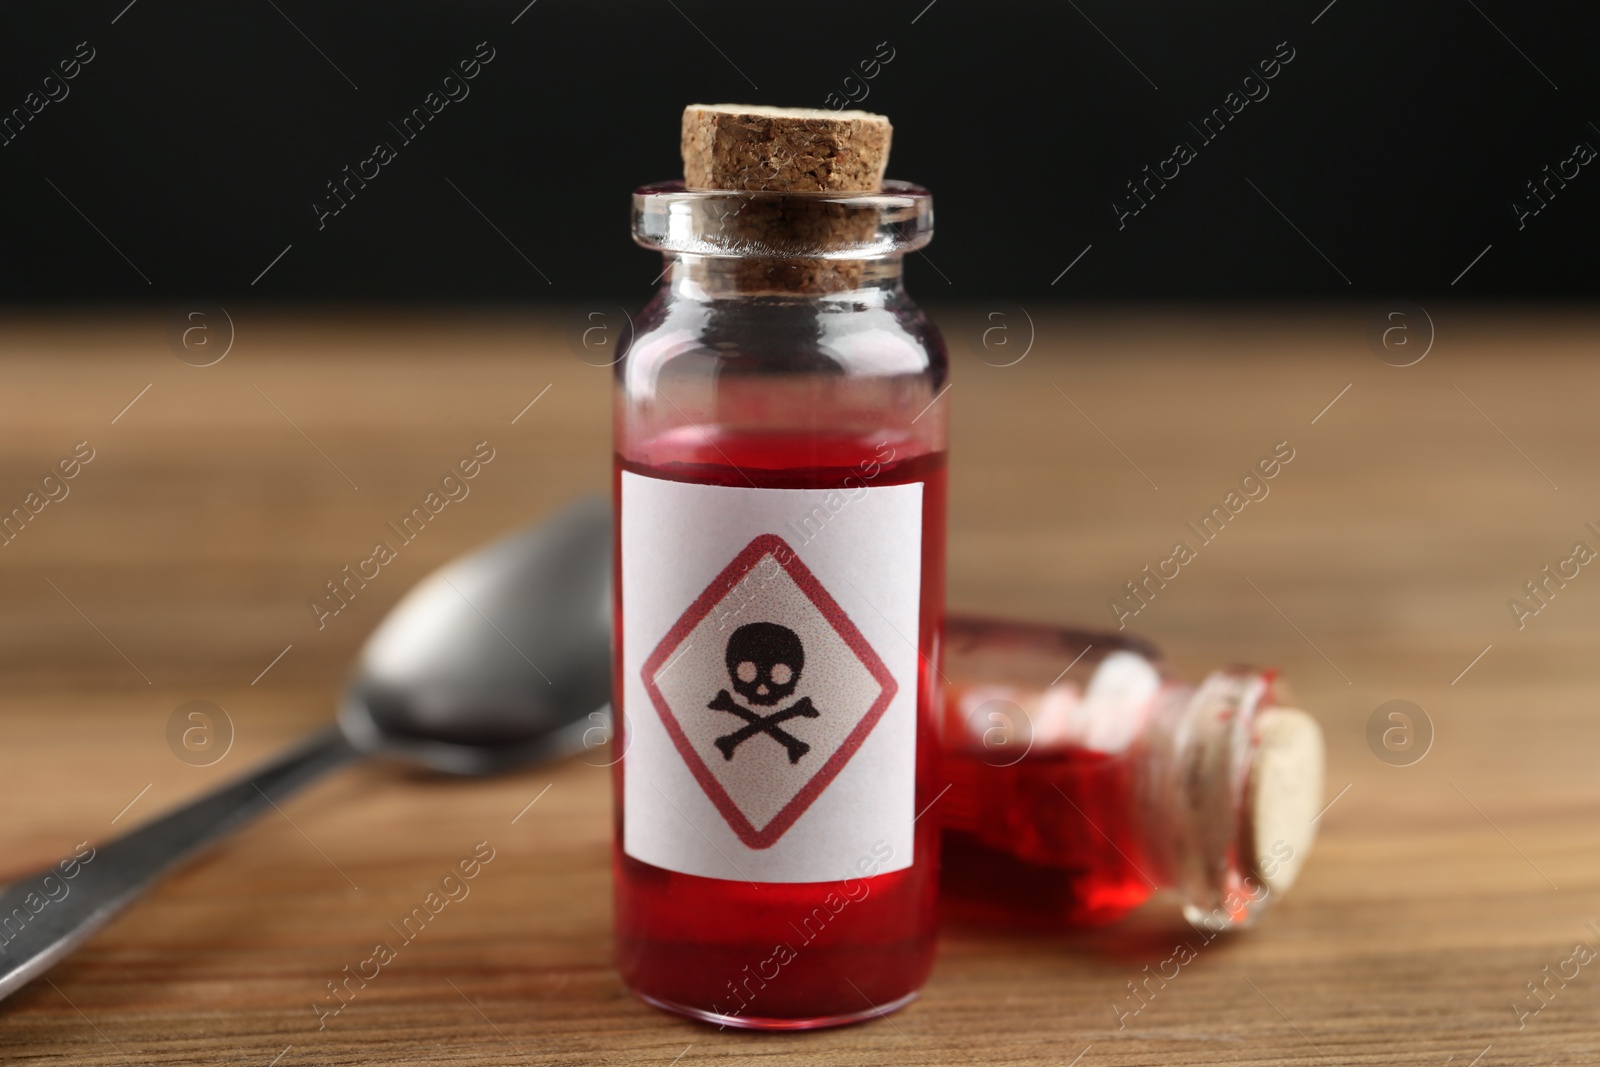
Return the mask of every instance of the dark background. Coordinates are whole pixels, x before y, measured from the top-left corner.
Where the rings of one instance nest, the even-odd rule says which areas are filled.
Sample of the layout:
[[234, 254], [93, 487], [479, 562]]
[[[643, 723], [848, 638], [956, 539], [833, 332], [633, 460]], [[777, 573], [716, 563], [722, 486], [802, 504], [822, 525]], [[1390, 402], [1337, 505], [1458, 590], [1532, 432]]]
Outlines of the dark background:
[[[83, 40], [97, 56], [0, 154], [0, 298], [11, 303], [199, 299], [515, 302], [612, 298], [638, 305], [660, 263], [628, 241], [627, 194], [638, 183], [678, 176], [678, 113], [690, 101], [821, 106], [884, 41], [894, 52], [861, 106], [888, 114], [897, 128], [889, 175], [926, 184], [938, 195], [939, 233], [928, 257], [912, 257], [911, 284], [922, 299], [1311, 299], [1329, 297], [1589, 298], [1595, 291], [1600, 162], [1592, 163], [1519, 232], [1510, 201], [1581, 140], [1600, 148], [1594, 55], [1600, 32], [1597, 4], [1515, 4], [1505, 0], [1303, 0], [1220, 4], [935, 0], [777, 5], [694, 0], [599, 3], [553, 0], [424, 4], [153, 0], [35, 3], [0, 10], [0, 112], [16, 107]], [[1110, 204], [1145, 164], [1155, 165], [1213, 107], [1284, 40], [1296, 56], [1227, 129], [1121, 232]], [[402, 147], [390, 128], [483, 40], [496, 57], [414, 142]], [[378, 139], [397, 144], [399, 156], [320, 232], [311, 204], [343, 167], [367, 157]]]

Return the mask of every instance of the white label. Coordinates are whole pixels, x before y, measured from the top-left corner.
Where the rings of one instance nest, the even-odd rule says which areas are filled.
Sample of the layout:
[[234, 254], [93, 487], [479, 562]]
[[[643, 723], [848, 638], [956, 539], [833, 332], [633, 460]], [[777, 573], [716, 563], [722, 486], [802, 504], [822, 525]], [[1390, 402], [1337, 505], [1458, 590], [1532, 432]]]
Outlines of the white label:
[[911, 866], [913, 845], [922, 492], [921, 483], [838, 490], [759, 489], [691, 484], [626, 473], [621, 474], [621, 566], [623, 630], [625, 853], [657, 867], [700, 876], [758, 882], [832, 881], [850, 877], [859, 858], [886, 844], [894, 856], [880, 871]]

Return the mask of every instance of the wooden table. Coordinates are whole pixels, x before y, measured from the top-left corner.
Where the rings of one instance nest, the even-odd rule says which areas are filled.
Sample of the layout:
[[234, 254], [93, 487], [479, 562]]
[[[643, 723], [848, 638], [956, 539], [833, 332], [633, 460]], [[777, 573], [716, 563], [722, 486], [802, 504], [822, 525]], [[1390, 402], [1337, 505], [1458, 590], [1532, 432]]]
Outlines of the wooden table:
[[[1366, 342], [1375, 309], [1197, 314], [1031, 312], [1037, 339], [1026, 358], [1010, 368], [979, 345], [991, 310], [942, 315], [954, 350], [950, 603], [1048, 621], [1113, 621], [1107, 603], [1259, 458], [1288, 440], [1296, 458], [1129, 626], [1164, 646], [1191, 676], [1230, 659], [1283, 667], [1297, 700], [1323, 722], [1331, 751], [1321, 838], [1301, 881], [1256, 930], [1210, 947], [1120, 1030], [1110, 1006], [1180, 935], [1171, 901], [1152, 903], [1126, 924], [1090, 933], [1044, 936], [966, 927], [945, 930], [938, 968], [921, 1001], [887, 1022], [790, 1037], [716, 1032], [635, 1003], [611, 968], [607, 772], [580, 762], [491, 781], [454, 781], [370, 764], [317, 785], [166, 883], [80, 952], [0, 1006], [0, 1060], [8, 1064], [632, 1063], [1600, 1063], [1600, 962], [1552, 983], [1543, 1010], [1519, 1019], [1514, 1005], [1577, 943], [1600, 946], [1600, 577], [1585, 567], [1519, 630], [1507, 601], [1547, 565], [1600, 542], [1600, 395], [1595, 319], [1550, 311], [1489, 313], [1433, 307], [1438, 340], [1423, 362], [1402, 369], [1383, 364]], [[235, 346], [219, 364], [186, 366], [168, 350], [168, 316], [59, 311], [7, 321], [0, 332], [0, 496], [8, 509], [81, 440], [95, 449], [68, 496], [47, 506], [0, 555], [0, 825], [6, 867], [22, 870], [68, 855], [78, 841], [104, 839], [240, 771], [328, 718], [347, 666], [367, 631], [417, 578], [490, 536], [608, 483], [608, 376], [568, 352], [572, 315], [293, 316], [232, 308]], [[306, 602], [421, 498], [457, 458], [488, 439], [497, 456], [456, 502], [320, 632]], [[486, 840], [495, 851], [468, 897], [451, 905], [324, 1030], [312, 1005], [452, 864]], [[1367, 746], [1368, 717], [1386, 700], [1407, 699], [1424, 708], [1436, 733], [1430, 752], [1410, 767], [1381, 762]], [[174, 709], [193, 698], [225, 708], [235, 733], [231, 750], [215, 766], [191, 767], [168, 748], [166, 728]]]

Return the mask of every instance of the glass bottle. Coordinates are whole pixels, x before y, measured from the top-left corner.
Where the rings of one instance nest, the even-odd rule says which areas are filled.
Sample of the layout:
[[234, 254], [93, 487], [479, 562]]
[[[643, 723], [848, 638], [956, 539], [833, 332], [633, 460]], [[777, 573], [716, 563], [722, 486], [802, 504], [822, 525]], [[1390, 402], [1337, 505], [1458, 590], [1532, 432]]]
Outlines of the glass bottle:
[[950, 912], [983, 919], [1097, 924], [1122, 917], [1159, 890], [1175, 890], [1188, 922], [1214, 931], [1247, 924], [1292, 884], [1310, 850], [1323, 792], [1323, 743], [1318, 724], [1302, 712], [1277, 706], [1275, 673], [1240, 666], [1216, 671], [1196, 687], [1172, 676], [1157, 650], [1135, 639], [1028, 624], [951, 617], [945, 631], [947, 689], [943, 780], [952, 784], [937, 808], [945, 831], [942, 880]]
[[847, 1023], [894, 1009], [913, 999], [931, 969], [936, 919], [938, 821], [916, 819], [938, 790], [939, 653], [944, 567], [947, 354], [940, 337], [902, 287], [902, 258], [932, 238], [932, 201], [926, 190], [896, 182], [873, 194], [688, 191], [676, 182], [643, 188], [634, 194], [634, 240], [664, 254], [665, 274], [615, 371], [616, 665], [623, 753], [615, 768], [617, 962], [625, 983], [649, 1004], [727, 1026], [792, 1030]]

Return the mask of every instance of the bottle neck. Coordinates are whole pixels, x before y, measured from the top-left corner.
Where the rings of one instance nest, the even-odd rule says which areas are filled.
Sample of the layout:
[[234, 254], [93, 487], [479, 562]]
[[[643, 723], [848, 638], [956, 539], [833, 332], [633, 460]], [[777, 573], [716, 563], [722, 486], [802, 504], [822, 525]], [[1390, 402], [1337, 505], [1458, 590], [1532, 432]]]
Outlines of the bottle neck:
[[1194, 924], [1214, 931], [1248, 924], [1265, 905], [1271, 890], [1260, 869], [1249, 804], [1251, 774], [1259, 740], [1257, 718], [1270, 705], [1272, 678], [1254, 671], [1232, 670], [1215, 672], [1199, 686], [1171, 685], [1162, 691], [1144, 739], [1134, 796], [1135, 816], [1150, 876], [1163, 887], [1176, 889], [1183, 900], [1185, 917]]
[[672, 295], [696, 299], [718, 299], [739, 296], [772, 296], [813, 297], [903, 292], [903, 257], [898, 255], [866, 259], [811, 259], [766, 257], [708, 256], [685, 253], [666, 253], [662, 284]]

